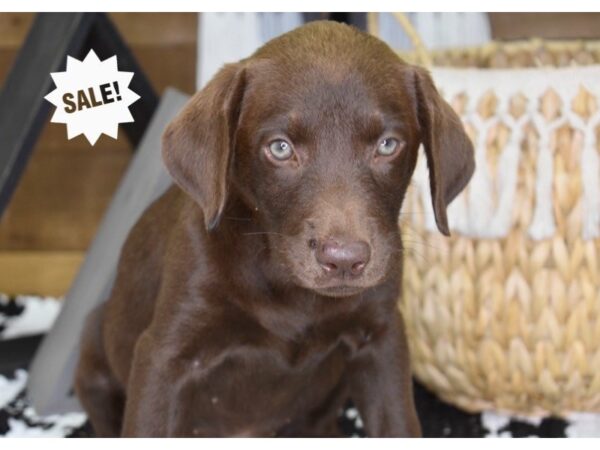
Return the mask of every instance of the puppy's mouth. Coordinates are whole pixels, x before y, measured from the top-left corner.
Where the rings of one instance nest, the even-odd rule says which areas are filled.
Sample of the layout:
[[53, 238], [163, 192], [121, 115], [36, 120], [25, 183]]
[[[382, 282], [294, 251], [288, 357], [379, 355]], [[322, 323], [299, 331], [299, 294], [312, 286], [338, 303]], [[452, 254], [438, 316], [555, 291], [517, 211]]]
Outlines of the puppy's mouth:
[[347, 297], [356, 295], [365, 290], [365, 287], [345, 285], [339, 285], [335, 286], [321, 288], [317, 288], [313, 290], [322, 296], [331, 297], [337, 297], [335, 298]]

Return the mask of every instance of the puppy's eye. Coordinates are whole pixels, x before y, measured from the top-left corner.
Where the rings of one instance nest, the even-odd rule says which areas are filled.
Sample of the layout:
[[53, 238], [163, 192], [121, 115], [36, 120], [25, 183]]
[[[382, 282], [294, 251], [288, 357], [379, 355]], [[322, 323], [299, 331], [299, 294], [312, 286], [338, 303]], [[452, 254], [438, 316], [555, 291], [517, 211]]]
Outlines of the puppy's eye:
[[276, 160], [280, 161], [284, 161], [290, 159], [293, 155], [293, 150], [291, 144], [284, 140], [278, 139], [279, 140], [272, 141], [269, 145], [269, 152]]
[[400, 147], [400, 143], [397, 139], [393, 138], [385, 138], [379, 142], [377, 149], [377, 154], [383, 156], [390, 156], [394, 154]]

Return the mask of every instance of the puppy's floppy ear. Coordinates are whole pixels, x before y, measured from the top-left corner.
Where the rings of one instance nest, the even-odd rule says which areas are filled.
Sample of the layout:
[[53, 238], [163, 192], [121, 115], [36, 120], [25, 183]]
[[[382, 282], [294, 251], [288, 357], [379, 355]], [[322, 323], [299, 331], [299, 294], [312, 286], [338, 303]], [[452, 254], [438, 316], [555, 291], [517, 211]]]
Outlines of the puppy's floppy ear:
[[245, 86], [245, 70], [240, 63], [225, 65], [205, 87], [191, 98], [182, 110], [168, 126], [162, 138], [162, 154], [166, 167], [177, 184], [193, 198], [203, 210], [206, 228], [210, 230], [217, 226], [226, 202], [228, 174], [233, 153], [234, 140]]
[[436, 222], [439, 230], [446, 236], [450, 236], [446, 210], [451, 201], [461, 192], [471, 178], [475, 167], [473, 146], [465, 131], [460, 119], [447, 102], [445, 102], [436, 89], [430, 76], [426, 70], [416, 67], [411, 67], [416, 98], [418, 124], [419, 124], [421, 140], [424, 146], [430, 175], [430, 187]]

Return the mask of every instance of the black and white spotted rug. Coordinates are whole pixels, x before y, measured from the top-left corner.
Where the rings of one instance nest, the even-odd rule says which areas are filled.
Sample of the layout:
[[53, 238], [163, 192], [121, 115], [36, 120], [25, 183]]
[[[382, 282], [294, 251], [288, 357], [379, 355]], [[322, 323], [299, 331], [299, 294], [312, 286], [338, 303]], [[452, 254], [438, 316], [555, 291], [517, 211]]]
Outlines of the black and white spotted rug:
[[[0, 436], [9, 437], [92, 437], [93, 433], [84, 413], [76, 412], [59, 415], [39, 416], [27, 402], [25, 390], [28, 375], [27, 368], [37, 346], [60, 311], [60, 301], [56, 299], [31, 296], [21, 296], [11, 299], [0, 294]], [[464, 412], [439, 400], [419, 384], [415, 382], [415, 398], [424, 436], [429, 437], [600, 437], [600, 414], [573, 414], [567, 420], [556, 418], [532, 419], [512, 417], [491, 412], [472, 414]], [[347, 436], [363, 436], [362, 423], [357, 410], [350, 405], [340, 415], [340, 426]]]

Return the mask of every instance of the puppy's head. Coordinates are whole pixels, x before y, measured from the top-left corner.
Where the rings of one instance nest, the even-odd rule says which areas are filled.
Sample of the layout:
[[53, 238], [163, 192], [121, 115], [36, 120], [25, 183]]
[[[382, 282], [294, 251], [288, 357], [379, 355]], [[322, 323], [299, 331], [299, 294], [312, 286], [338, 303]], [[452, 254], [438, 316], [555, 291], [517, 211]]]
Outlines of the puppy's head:
[[384, 42], [349, 27], [331, 22], [317, 22], [300, 28], [271, 41], [246, 60], [224, 67], [203, 90], [196, 94], [168, 128], [163, 139], [163, 154], [167, 167], [175, 180], [202, 207], [207, 229], [216, 228], [229, 198], [236, 197], [252, 212], [253, 221], [268, 242], [269, 256], [297, 284], [327, 296], [347, 296], [380, 283], [396, 269], [400, 253], [400, 240], [397, 223], [399, 211], [416, 162], [419, 145], [423, 143], [429, 168], [433, 207], [438, 227], [442, 233], [449, 235], [446, 207], [467, 183], [474, 169], [472, 146], [457, 116], [437, 92], [427, 71], [403, 63]]

